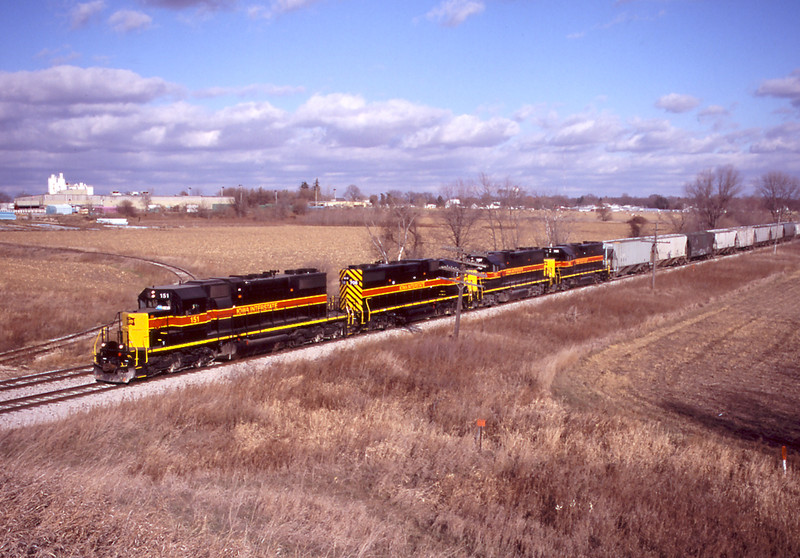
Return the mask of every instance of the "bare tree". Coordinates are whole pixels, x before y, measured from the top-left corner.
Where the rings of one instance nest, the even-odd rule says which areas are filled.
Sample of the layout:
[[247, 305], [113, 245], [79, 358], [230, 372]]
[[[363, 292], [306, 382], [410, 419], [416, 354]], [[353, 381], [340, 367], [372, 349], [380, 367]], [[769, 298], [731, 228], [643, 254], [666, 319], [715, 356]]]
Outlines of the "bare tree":
[[136, 217], [138, 214], [138, 210], [130, 199], [126, 199], [117, 205], [117, 212], [121, 215], [128, 217]]
[[535, 242], [539, 245], [544, 246], [555, 246], [569, 242], [570, 232], [566, 217], [566, 212], [561, 210], [562, 200], [557, 196], [553, 196], [535, 195], [535, 201], [538, 208], [535, 220], [541, 223], [540, 233], [536, 234]]
[[781, 172], [768, 172], [756, 180], [756, 190], [762, 199], [763, 206], [771, 213], [773, 221], [780, 222], [789, 220], [792, 207], [796, 201], [800, 192], [800, 181], [796, 178]]
[[354, 184], [350, 184], [345, 190], [344, 196], [347, 200], [355, 202], [360, 201], [365, 198], [358, 186]]
[[422, 236], [417, 226], [420, 210], [392, 197], [390, 205], [382, 209], [374, 208], [365, 213], [365, 226], [376, 253], [385, 264], [392, 261], [419, 257], [423, 246]]
[[476, 188], [474, 184], [459, 179], [442, 187], [441, 192], [446, 206], [438, 211], [447, 231], [449, 239], [455, 248], [463, 248], [467, 246], [472, 232], [480, 217], [480, 211], [474, 207], [474, 199], [476, 195]]
[[741, 191], [741, 180], [739, 172], [732, 165], [726, 165], [700, 172], [693, 182], [686, 184], [684, 188], [686, 195], [703, 225], [710, 229], [714, 229], [720, 219], [727, 211], [733, 198]]
[[630, 229], [630, 237], [635, 238], [641, 237], [644, 226], [648, 224], [648, 220], [644, 217], [639, 215], [635, 215], [628, 220], [627, 223]]
[[487, 174], [481, 172], [479, 179], [481, 199], [484, 209], [484, 214], [490, 229], [494, 249], [505, 249], [518, 247], [520, 243], [520, 227], [523, 211], [522, 206], [525, 195], [525, 190], [513, 183], [507, 177], [502, 184], [494, 182]]
[[613, 214], [610, 206], [604, 203], [602, 203], [597, 207], [596, 212], [598, 217], [601, 221], [606, 222], [611, 221], [613, 217]]

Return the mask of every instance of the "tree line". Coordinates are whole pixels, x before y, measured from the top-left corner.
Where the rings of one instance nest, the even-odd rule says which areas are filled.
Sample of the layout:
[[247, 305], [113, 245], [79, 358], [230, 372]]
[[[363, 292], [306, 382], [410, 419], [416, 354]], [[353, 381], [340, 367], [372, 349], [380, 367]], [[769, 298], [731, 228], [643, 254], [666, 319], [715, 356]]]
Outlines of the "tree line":
[[[508, 178], [497, 180], [484, 172], [472, 179], [457, 179], [440, 187], [437, 193], [394, 190], [365, 196], [357, 185], [351, 184], [336, 198], [365, 203], [366, 207], [347, 211], [352, 218], [347, 224], [364, 224], [377, 257], [384, 261], [421, 257], [424, 253], [424, 241], [420, 221], [424, 207], [435, 206], [438, 210], [435, 215], [447, 233], [447, 241], [454, 247], [467, 249], [476, 241], [477, 231], [481, 231], [480, 245], [498, 250], [516, 247], [532, 240], [538, 245], [554, 245], [570, 241], [569, 225], [563, 207], [591, 206], [602, 221], [611, 219], [611, 205], [630, 206], [672, 211], [666, 216], [672, 229], [681, 232], [720, 227], [724, 220], [728, 225], [757, 223], [767, 211], [773, 222], [788, 221], [800, 208], [800, 180], [783, 172], [767, 172], [754, 182], [754, 195], [742, 196], [744, 185], [740, 172], [729, 165], [703, 170], [683, 186], [683, 196], [666, 197], [658, 194], [641, 197], [627, 195], [600, 197], [589, 194], [575, 198], [532, 192]], [[241, 185], [222, 189], [221, 194], [233, 198], [232, 211], [239, 218], [251, 216], [264, 220], [277, 220], [307, 215], [315, 203], [331, 200], [333, 195], [322, 192], [318, 180], [304, 181], [295, 189], [248, 188]], [[631, 236], [641, 236], [648, 221], [643, 215], [635, 215], [628, 221]], [[537, 238], [530, 238], [524, 225], [536, 224]], [[328, 212], [314, 212], [316, 217]]]

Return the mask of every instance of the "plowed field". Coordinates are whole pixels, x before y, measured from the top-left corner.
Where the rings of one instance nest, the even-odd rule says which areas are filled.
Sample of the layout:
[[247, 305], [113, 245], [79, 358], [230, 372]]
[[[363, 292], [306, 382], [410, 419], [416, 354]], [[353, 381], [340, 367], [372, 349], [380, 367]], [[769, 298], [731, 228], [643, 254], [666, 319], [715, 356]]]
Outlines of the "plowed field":
[[614, 409], [660, 417], [711, 429], [736, 438], [800, 447], [800, 271], [770, 277], [749, 287], [693, 310], [639, 336], [610, 346], [584, 359], [577, 367], [557, 378], [554, 385], [556, 392], [586, 403], [613, 402]]

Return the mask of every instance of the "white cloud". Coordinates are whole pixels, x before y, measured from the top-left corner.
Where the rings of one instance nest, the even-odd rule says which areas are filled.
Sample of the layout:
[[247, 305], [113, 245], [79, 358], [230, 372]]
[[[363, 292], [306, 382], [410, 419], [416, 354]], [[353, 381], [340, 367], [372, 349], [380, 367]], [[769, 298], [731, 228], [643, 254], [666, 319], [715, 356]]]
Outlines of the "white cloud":
[[429, 20], [437, 22], [445, 26], [452, 27], [456, 27], [460, 25], [470, 16], [478, 14], [484, 11], [485, 5], [482, 0], [443, 0], [440, 4], [428, 12], [426, 16]]
[[753, 153], [787, 153], [797, 155], [800, 151], [800, 123], [796, 122], [791, 122], [776, 127], [769, 130], [764, 134], [762, 138], [752, 144], [750, 150]]
[[788, 99], [793, 106], [800, 108], [800, 69], [796, 69], [788, 77], [766, 80], [761, 84], [756, 92], [757, 96], [767, 96]]
[[265, 19], [271, 19], [279, 17], [285, 14], [301, 10], [307, 8], [321, 0], [273, 0], [268, 6], [258, 5], [250, 6], [247, 10], [248, 16], [254, 19], [262, 18]]
[[661, 108], [668, 112], [675, 113], [683, 113], [694, 109], [700, 104], [700, 100], [690, 95], [672, 93], [662, 96], [655, 104], [656, 107]]
[[698, 113], [698, 117], [714, 117], [727, 116], [731, 113], [726, 108], [719, 105], [710, 105]]
[[111, 15], [108, 21], [113, 30], [119, 33], [127, 33], [133, 31], [139, 31], [149, 28], [152, 22], [152, 18], [148, 15], [144, 13], [130, 10], [120, 10]]
[[105, 68], [81, 68], [73, 66], [58, 66], [38, 71], [0, 72], [0, 101], [10, 101], [37, 104], [50, 104], [63, 106], [76, 103], [87, 103], [91, 104], [132, 102], [145, 103], [167, 95], [178, 93], [180, 88], [159, 78], [144, 78], [129, 70]]
[[[681, 127], [665, 119], [624, 119], [611, 111], [561, 114], [548, 104], [520, 106], [511, 118], [460, 113], [399, 99], [374, 101], [359, 95], [340, 93], [310, 95], [296, 110], [283, 110], [263, 100], [223, 103], [223, 108], [208, 108], [196, 96], [176, 101], [183, 89], [158, 77], [147, 78], [127, 70], [64, 66], [33, 72], [0, 72], [0, 167], [12, 170], [4, 172], [5, 187], [38, 190], [43, 179], [34, 175], [18, 180], [23, 168], [82, 168], [72, 179], [91, 182], [101, 191], [123, 188], [175, 192], [191, 181], [212, 191], [230, 183], [283, 188], [317, 177], [334, 187], [355, 183], [367, 192], [386, 191], [394, 188], [431, 190], [458, 177], [471, 178], [483, 171], [509, 177], [531, 190], [562, 188], [565, 193], [635, 193], [638, 187], [667, 195], [675, 191], [699, 169], [731, 162], [752, 174], [775, 168], [798, 173], [800, 125], [794, 121], [775, 128], [704, 132]], [[265, 90], [270, 87], [258, 84], [210, 91], [225, 94]], [[709, 117], [726, 117], [727, 109], [711, 105], [701, 112]]]
[[90, 2], [82, 3], [77, 4], [70, 12], [71, 27], [74, 29], [82, 27], [88, 24], [91, 19], [105, 9], [105, 0], [95, 0]]
[[195, 130], [186, 132], [180, 137], [180, 141], [183, 146], [191, 148], [209, 148], [217, 145], [219, 140], [220, 130], [200, 131]]
[[342, 145], [369, 146], [386, 145], [403, 141], [407, 135], [419, 129], [439, 124], [448, 113], [442, 110], [414, 104], [404, 100], [390, 100], [381, 102], [367, 103], [363, 97], [349, 94], [313, 95], [294, 115], [294, 122], [305, 128], [317, 128], [327, 141]]
[[565, 147], [574, 147], [598, 144], [615, 140], [622, 131], [618, 118], [608, 115], [597, 116], [575, 115], [562, 124], [549, 139], [550, 144]]

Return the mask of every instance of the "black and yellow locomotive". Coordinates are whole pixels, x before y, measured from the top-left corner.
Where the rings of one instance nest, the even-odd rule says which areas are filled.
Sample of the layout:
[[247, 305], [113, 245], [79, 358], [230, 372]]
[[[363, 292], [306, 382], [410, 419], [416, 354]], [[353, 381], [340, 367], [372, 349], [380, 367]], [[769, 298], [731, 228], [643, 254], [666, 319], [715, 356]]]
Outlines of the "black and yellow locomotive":
[[341, 335], [345, 330], [345, 315], [330, 312], [326, 288], [326, 274], [315, 269], [287, 270], [283, 275], [276, 272], [192, 281], [176, 285], [158, 286], [146, 289], [138, 297], [138, 311], [120, 313], [114, 325], [104, 328], [99, 335], [95, 352], [94, 373], [97, 380], [126, 383], [136, 377], [143, 377], [190, 367], [206, 365], [216, 359], [232, 358], [237, 355], [291, 346]]
[[548, 291], [608, 279], [608, 269], [602, 243], [584, 243], [545, 248], [524, 248], [469, 255], [459, 262], [434, 259], [409, 260], [387, 263], [351, 265], [339, 272], [339, 303], [328, 298], [325, 273], [311, 268], [200, 280], [145, 289], [138, 297], [138, 310], [120, 313], [114, 323], [100, 331], [94, 353], [94, 375], [99, 381], [127, 383], [133, 379], [199, 366], [245, 354], [269, 351], [356, 333], [402, 325], [455, 312], [460, 295], [463, 309], [487, 306], [542, 294]]
[[608, 264], [602, 242], [586, 242], [568, 244], [544, 248], [527, 247], [513, 250], [495, 251], [485, 254], [468, 256], [468, 261], [474, 265], [474, 269], [469, 273], [473, 294], [471, 301], [473, 306], [491, 306], [495, 304], [540, 295], [553, 290], [565, 289], [584, 284], [608, 280], [609, 276]]
[[401, 325], [439, 315], [449, 314], [455, 310], [458, 296], [458, 285], [454, 282], [455, 272], [449, 269], [444, 260], [424, 259], [385, 263], [353, 265], [340, 271], [340, 310], [347, 314], [350, 331], [372, 330]]
[[545, 248], [546, 259], [551, 267], [551, 273], [554, 285], [561, 289], [565, 289], [597, 282], [609, 280], [609, 259], [601, 242], [584, 242], [582, 243], [572, 243]]

